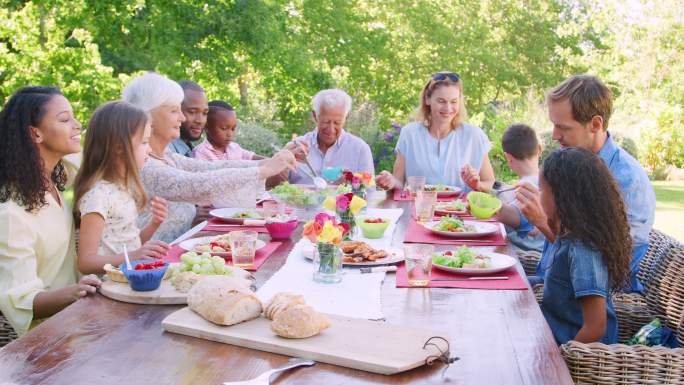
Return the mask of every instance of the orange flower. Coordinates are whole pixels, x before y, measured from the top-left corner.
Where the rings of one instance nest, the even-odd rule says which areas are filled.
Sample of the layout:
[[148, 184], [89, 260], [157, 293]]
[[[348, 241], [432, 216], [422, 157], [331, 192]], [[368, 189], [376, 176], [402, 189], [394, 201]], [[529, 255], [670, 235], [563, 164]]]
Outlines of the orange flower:
[[322, 227], [318, 222], [314, 221], [310, 221], [305, 224], [305, 225], [303, 229], [303, 235], [309, 239], [312, 243], [316, 243], [317, 239], [317, 235], [321, 232], [322, 228]]

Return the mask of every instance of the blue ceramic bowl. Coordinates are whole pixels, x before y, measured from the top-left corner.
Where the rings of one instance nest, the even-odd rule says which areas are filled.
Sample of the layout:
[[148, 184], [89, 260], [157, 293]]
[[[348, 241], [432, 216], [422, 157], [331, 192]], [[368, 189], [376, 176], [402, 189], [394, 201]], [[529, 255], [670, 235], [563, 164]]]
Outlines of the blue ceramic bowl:
[[342, 176], [343, 168], [341, 167], [325, 167], [322, 171], [322, 175], [325, 180], [329, 182], [334, 182], [338, 180]]
[[[149, 291], [156, 290], [161, 284], [164, 275], [169, 265], [167, 262], [163, 267], [152, 270], [127, 270], [125, 262], [119, 266], [119, 268], [129, 282], [131, 289], [135, 291]], [[134, 269], [137, 264], [154, 262], [151, 260], [137, 260], [131, 261], [131, 265]]]

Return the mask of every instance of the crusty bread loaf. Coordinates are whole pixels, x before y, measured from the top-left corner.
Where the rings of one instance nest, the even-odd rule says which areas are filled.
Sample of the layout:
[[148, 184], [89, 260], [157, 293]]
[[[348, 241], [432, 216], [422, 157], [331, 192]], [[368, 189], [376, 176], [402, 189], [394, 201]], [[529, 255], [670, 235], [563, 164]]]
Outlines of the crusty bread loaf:
[[330, 326], [330, 322], [328, 318], [317, 312], [310, 306], [298, 304], [278, 313], [271, 324], [271, 329], [279, 336], [287, 338], [307, 338], [315, 335], [319, 333]]
[[224, 276], [206, 276], [194, 285], [188, 294], [188, 304], [191, 309], [207, 320], [216, 324], [223, 325], [231, 325], [256, 318], [260, 316], [262, 309], [262, 304], [252, 291], [242, 285], [236, 283], [234, 279]]
[[285, 310], [290, 307], [300, 304], [305, 304], [304, 297], [293, 293], [285, 292], [280, 292], [275, 295], [269, 302], [264, 309], [264, 313], [265, 317], [271, 320], [275, 319], [276, 315], [280, 312]]

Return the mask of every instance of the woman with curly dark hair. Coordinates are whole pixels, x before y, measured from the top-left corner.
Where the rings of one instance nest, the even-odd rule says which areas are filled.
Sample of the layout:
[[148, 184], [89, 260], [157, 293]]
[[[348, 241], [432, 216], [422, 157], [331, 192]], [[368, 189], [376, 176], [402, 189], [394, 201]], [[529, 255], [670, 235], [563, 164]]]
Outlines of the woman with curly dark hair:
[[557, 342], [562, 345], [568, 341], [615, 343], [617, 339], [617, 324], [611, 297], [611, 292], [622, 288], [629, 278], [631, 254], [631, 237], [624, 203], [619, 188], [607, 166], [596, 154], [582, 148], [565, 148], [553, 152], [544, 162], [540, 178], [540, 195], [541, 205], [548, 218], [548, 226], [556, 237], [553, 243], [546, 242], [543, 253], [551, 261], [545, 275], [542, 311], [550, 326]]
[[0, 310], [19, 335], [26, 333], [34, 320], [51, 316], [79, 298], [94, 292], [100, 281], [94, 276], [85, 276], [77, 284], [73, 219], [71, 212], [61, 193], [70, 177], [76, 174], [78, 156], [66, 157], [80, 152], [80, 124], [75, 118], [70, 104], [57, 88], [33, 86], [20, 89], [8, 100], [0, 113], [0, 209]]

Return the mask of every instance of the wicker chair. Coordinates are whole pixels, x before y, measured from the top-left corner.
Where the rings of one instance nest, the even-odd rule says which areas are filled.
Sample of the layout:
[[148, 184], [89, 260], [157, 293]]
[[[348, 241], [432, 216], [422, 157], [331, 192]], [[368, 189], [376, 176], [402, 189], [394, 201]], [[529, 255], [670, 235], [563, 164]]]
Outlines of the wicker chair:
[[656, 268], [659, 264], [661, 259], [667, 254], [671, 247], [672, 247], [680, 243], [673, 238], [662, 232], [654, 229], [649, 233], [649, 245], [645, 255], [640, 263], [640, 270], [637, 274], [647, 293], [651, 288], [653, 279], [656, 272]]
[[9, 323], [0, 311], [0, 348], [8, 344], [14, 340], [18, 338], [17, 334]]
[[[561, 352], [576, 383], [587, 384], [620, 384], [624, 385], [641, 384], [684, 384], [684, 348], [672, 349], [663, 347], [629, 346], [620, 344], [608, 345], [597, 343], [584, 344], [574, 341], [561, 345]], [[644, 325], [660, 314], [665, 324], [676, 332], [679, 343], [684, 346], [684, 267], [684, 246], [676, 243], [659, 262], [653, 277], [654, 284], [646, 296], [646, 311], [639, 306], [639, 312], [628, 315], [639, 318], [640, 325]]]
[[530, 276], [536, 274], [536, 269], [539, 262], [541, 258], [541, 253], [532, 250], [528, 251], [522, 250], [518, 250], [516, 253], [521, 264], [526, 274]]
[[[640, 264], [640, 269], [638, 276], [647, 291], [650, 287], [654, 272], [654, 267], [657, 266], [660, 260], [672, 246], [679, 244], [677, 240], [658, 230], [653, 229], [649, 235], [649, 245], [647, 251]], [[531, 275], [536, 274], [536, 268], [541, 258], [541, 253], [534, 251], [528, 251], [518, 250], [517, 254], [526, 274]]]

